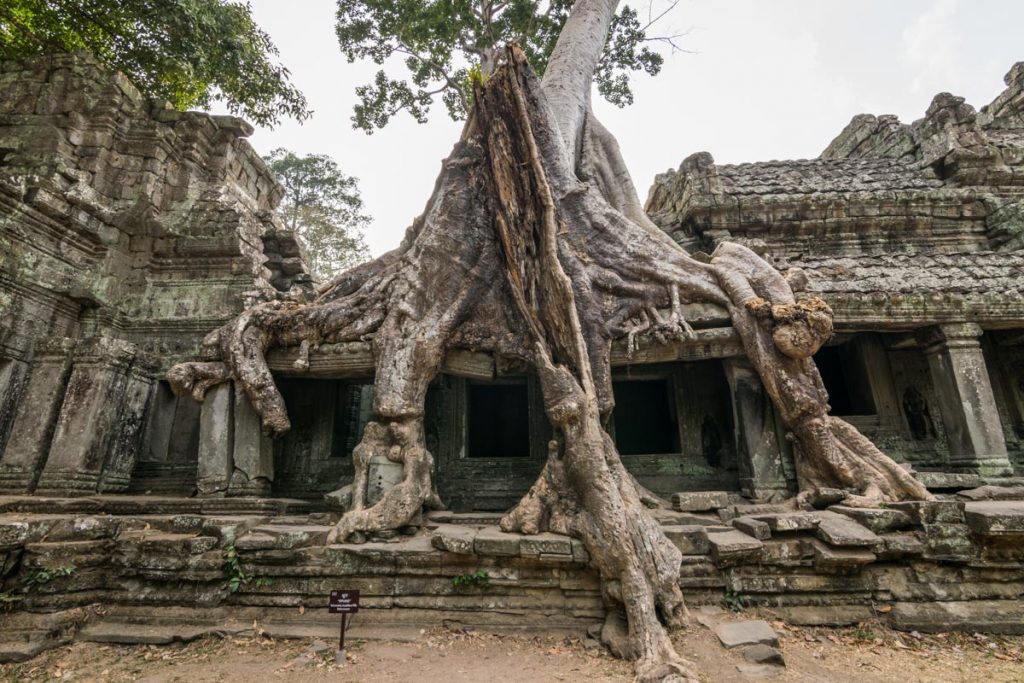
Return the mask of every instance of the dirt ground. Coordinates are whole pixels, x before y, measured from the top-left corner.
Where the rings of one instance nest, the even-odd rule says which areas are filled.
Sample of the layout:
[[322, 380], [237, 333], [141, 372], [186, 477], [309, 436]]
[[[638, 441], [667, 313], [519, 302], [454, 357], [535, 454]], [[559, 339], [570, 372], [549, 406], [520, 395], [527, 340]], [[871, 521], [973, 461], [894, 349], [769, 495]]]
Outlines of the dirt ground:
[[[357, 642], [349, 645], [349, 661], [344, 667], [333, 664], [335, 644], [318, 641], [275, 640], [255, 636], [206, 639], [168, 646], [127, 646], [78, 643], [48, 652], [28, 662], [0, 666], [0, 682], [26, 681], [196, 683], [241, 681], [251, 683], [278, 680], [290, 682], [406, 682], [417, 683], [585, 681], [591, 683], [632, 680], [630, 664], [613, 659], [591, 641], [588, 646], [578, 638], [506, 636], [439, 629], [422, 633], [417, 642]], [[741, 673], [736, 666], [749, 666], [738, 653], [724, 650], [710, 630], [696, 623], [676, 637], [678, 651], [689, 657], [705, 683], [766, 680], [781, 683], [847, 683], [880, 682], [917, 683], [1024, 683], [1024, 637], [987, 636], [980, 634], [901, 634], [873, 624], [849, 629], [797, 628], [775, 622], [787, 666], [772, 675]], [[757, 618], [746, 613], [734, 619]]]

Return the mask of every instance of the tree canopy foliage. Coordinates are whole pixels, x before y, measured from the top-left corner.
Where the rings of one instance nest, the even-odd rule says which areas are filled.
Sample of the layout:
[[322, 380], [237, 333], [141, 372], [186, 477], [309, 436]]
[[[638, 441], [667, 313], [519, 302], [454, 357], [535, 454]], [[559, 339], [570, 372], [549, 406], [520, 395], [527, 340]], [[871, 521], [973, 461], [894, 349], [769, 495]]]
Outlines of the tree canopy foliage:
[[147, 96], [169, 100], [176, 108], [207, 108], [215, 101], [224, 101], [229, 109], [260, 125], [273, 125], [286, 116], [302, 121], [311, 113], [301, 92], [290, 81], [289, 72], [275, 60], [277, 51], [269, 36], [254, 23], [248, 4], [218, 0], [3, 0], [0, 4], [0, 58], [19, 59], [45, 53], [89, 50], [108, 66], [124, 73]]
[[279, 210], [287, 227], [296, 233], [307, 252], [307, 257], [313, 273], [320, 279], [325, 279], [364, 261], [370, 256], [362, 231], [371, 220], [364, 212], [357, 179], [344, 174], [333, 159], [325, 155], [315, 154], [301, 157], [283, 148], [272, 150], [266, 161], [287, 192]]
[[[453, 120], [466, 118], [472, 87], [471, 71], [476, 68], [484, 79], [495, 68], [498, 51], [510, 41], [519, 43], [536, 72], [542, 75], [574, 0], [364, 0], [338, 0], [336, 32], [341, 49], [348, 60], [369, 59], [381, 65], [394, 56], [403, 60], [407, 72], [403, 78], [392, 77], [382, 68], [371, 83], [358, 87], [353, 126], [371, 132], [386, 125], [394, 115], [405, 110], [421, 123], [426, 121], [434, 101], [439, 97]], [[664, 58], [648, 46], [658, 40], [674, 46], [672, 36], [649, 36], [649, 29], [676, 4], [672, 1], [665, 10], [642, 19], [636, 10], [624, 5], [613, 17], [608, 39], [594, 77], [601, 96], [621, 108], [634, 102], [629, 80], [630, 73], [642, 71], [654, 76], [660, 72]]]

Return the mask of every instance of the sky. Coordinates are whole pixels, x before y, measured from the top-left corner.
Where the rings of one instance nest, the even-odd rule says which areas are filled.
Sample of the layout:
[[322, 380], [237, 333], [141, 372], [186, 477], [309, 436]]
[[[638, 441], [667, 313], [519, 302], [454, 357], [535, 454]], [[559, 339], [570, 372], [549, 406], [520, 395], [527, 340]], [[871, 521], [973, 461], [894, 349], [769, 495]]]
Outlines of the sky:
[[[661, 25], [664, 33], [685, 33], [679, 43], [685, 52], [668, 53], [660, 76], [634, 76], [635, 105], [621, 110], [594, 96], [596, 115], [616, 136], [643, 200], [656, 174], [675, 167], [693, 152], [708, 151], [718, 163], [816, 157], [857, 113], [896, 114], [906, 123], [921, 117], [936, 92], [952, 92], [980, 109], [1004, 88], [1003, 78], [1015, 61], [1024, 61], [1024, 0], [682, 0]], [[287, 120], [274, 129], [258, 128], [249, 141], [263, 155], [280, 146], [301, 154], [324, 153], [335, 158], [345, 172], [358, 178], [367, 213], [374, 219], [365, 236], [374, 256], [397, 246], [409, 224], [424, 209], [441, 164], [459, 135], [460, 124], [450, 120], [439, 102], [428, 124], [418, 124], [405, 113], [371, 136], [350, 127], [355, 87], [368, 82], [379, 67], [372, 63], [346, 63], [334, 37], [335, 3], [331, 0], [250, 0], [255, 20], [270, 35], [294, 81], [308, 99], [315, 115], [302, 125]]]

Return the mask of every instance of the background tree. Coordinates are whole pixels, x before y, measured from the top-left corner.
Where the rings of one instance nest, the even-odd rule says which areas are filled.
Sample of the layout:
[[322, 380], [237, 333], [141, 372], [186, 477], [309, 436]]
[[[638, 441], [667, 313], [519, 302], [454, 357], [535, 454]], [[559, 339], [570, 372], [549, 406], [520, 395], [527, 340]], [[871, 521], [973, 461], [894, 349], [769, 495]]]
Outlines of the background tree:
[[[549, 57], [574, 2], [570, 0], [388, 0], [338, 0], [336, 31], [340, 46], [348, 60], [370, 59], [380, 65], [394, 56], [403, 60], [408, 74], [398, 79], [380, 69], [371, 83], [356, 88], [358, 99], [353, 117], [354, 127], [370, 132], [386, 125], [393, 115], [405, 110], [421, 123], [425, 121], [436, 98], [440, 98], [452, 119], [460, 120], [466, 117], [471, 96], [470, 70], [477, 67], [484, 78], [494, 70], [500, 50], [509, 42], [518, 42], [536, 73], [543, 74]], [[676, 49], [675, 36], [651, 36], [648, 31], [679, 2], [672, 0], [658, 13], [649, 8], [643, 19], [636, 10], [624, 5], [612, 18], [608, 39], [593, 77], [600, 92], [607, 100], [621, 107], [634, 102], [628, 75], [639, 70], [655, 76], [662, 69], [663, 57], [649, 47], [659, 41]]]
[[371, 219], [362, 213], [363, 205], [356, 179], [343, 173], [334, 160], [325, 155], [314, 154], [301, 157], [283, 148], [277, 148], [264, 158], [286, 192], [279, 210], [285, 225], [296, 233], [305, 248], [313, 272], [321, 281], [368, 259], [369, 252], [364, 240], [363, 231]]
[[269, 36], [254, 24], [248, 4], [218, 0], [3, 0], [0, 4], [0, 59], [20, 59], [40, 54], [88, 50], [109, 67], [123, 72], [145, 96], [167, 100], [179, 109], [208, 108], [213, 102], [224, 101], [229, 109], [260, 125], [275, 125], [283, 116], [303, 120], [311, 114], [303, 94], [291, 84], [288, 71], [274, 60], [277, 51]]

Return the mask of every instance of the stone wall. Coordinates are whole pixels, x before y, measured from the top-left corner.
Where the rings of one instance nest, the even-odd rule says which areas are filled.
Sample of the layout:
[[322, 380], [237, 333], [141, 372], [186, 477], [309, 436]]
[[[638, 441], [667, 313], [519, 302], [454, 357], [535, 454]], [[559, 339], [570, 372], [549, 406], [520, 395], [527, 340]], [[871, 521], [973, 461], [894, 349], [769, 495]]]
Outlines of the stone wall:
[[148, 460], [150, 474], [173, 473], [185, 460], [195, 462], [194, 432], [199, 413], [160, 391], [159, 378], [172, 363], [199, 357], [202, 337], [255, 301], [311, 286], [293, 236], [280, 228], [272, 214], [283, 192], [245, 139], [252, 127], [235, 117], [176, 111], [164, 103], [145, 100], [122, 75], [107, 72], [89, 55], [76, 54], [0, 63], [0, 490], [71, 489], [83, 492], [127, 489], [137, 459]]

